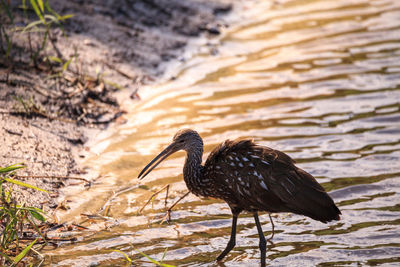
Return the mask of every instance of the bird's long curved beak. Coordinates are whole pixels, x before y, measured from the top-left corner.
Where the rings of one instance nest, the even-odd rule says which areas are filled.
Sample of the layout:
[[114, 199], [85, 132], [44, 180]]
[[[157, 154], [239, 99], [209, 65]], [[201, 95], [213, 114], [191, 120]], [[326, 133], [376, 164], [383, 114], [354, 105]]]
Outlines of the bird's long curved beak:
[[139, 179], [143, 179], [146, 176], [157, 166], [170, 155], [177, 151], [175, 145], [176, 144], [171, 144], [166, 148], [157, 156], [139, 173], [138, 177]]

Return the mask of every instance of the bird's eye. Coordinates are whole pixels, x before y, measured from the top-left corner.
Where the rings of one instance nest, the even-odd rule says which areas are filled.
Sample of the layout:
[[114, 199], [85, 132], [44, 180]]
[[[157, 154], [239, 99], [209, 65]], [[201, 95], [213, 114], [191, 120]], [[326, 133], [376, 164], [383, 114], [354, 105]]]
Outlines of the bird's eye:
[[178, 143], [183, 143], [185, 141], [182, 139], [178, 141], [180, 142]]

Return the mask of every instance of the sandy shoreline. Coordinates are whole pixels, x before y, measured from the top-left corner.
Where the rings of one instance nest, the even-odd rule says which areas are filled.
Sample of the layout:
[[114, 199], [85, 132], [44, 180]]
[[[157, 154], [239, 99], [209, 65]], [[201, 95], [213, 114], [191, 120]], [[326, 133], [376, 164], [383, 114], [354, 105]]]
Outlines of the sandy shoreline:
[[[17, 190], [15, 196], [23, 203], [43, 208], [47, 211], [54, 209], [59, 205], [56, 200], [59, 195], [59, 188], [80, 182], [72, 179], [51, 178], [57, 176], [67, 177], [76, 176], [84, 177], [86, 171], [77, 163], [77, 159], [85, 155], [79, 151], [84, 150], [89, 137], [108, 127], [109, 123], [124, 123], [123, 115], [114, 96], [120, 89], [127, 90], [133, 99], [138, 97], [137, 90], [143, 84], [156, 82], [167, 70], [171, 63], [185, 60], [188, 43], [199, 38], [212, 38], [218, 34], [225, 25], [222, 18], [232, 10], [232, 1], [215, 0], [211, 1], [136, 1], [132, 5], [125, 1], [105, 1], [100, 5], [91, 1], [62, 1], [53, 7], [59, 14], [74, 14], [75, 16], [66, 22], [65, 28], [68, 38], [64, 38], [58, 28], [53, 31], [58, 48], [66, 58], [78, 54], [75, 67], [92, 76], [102, 75], [102, 81], [87, 85], [83, 82], [65, 79], [57, 85], [49, 82], [47, 73], [29, 63], [29, 59], [21, 58], [21, 52], [14, 54], [15, 63], [7, 60], [2, 56], [0, 62], [0, 137], [3, 144], [0, 148], [0, 167], [23, 162], [27, 168], [17, 171], [20, 176], [48, 176], [49, 178], [23, 178], [24, 181], [51, 192], [50, 194], [24, 189]], [[24, 36], [13, 36], [17, 47], [26, 47]], [[84, 89], [79, 89], [78, 84]]]

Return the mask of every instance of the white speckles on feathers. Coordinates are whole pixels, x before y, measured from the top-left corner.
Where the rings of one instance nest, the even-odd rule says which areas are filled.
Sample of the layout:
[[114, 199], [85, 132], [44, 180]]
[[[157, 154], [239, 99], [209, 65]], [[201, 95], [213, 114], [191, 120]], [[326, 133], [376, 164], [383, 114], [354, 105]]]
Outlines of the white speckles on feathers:
[[291, 180], [289, 179], [286, 180], [289, 182], [294, 188], [295, 186]]
[[249, 197], [253, 196], [252, 195], [249, 190], [245, 187], [243, 187], [243, 190], [247, 195]]
[[265, 185], [264, 181], [261, 181], [260, 183], [261, 187], [265, 189], [266, 190], [268, 190], [268, 188], [266, 184]]
[[262, 163], [267, 165], [271, 165], [269, 162], [262, 160], [261, 161]]
[[190, 191], [197, 195], [214, 197], [225, 200], [231, 208], [237, 208], [238, 210], [280, 212], [292, 212], [305, 215], [317, 220], [324, 222], [339, 218], [340, 213], [330, 197], [312, 176], [294, 165], [294, 161], [285, 153], [266, 147], [256, 145], [251, 140], [226, 141], [211, 152], [203, 168], [201, 164], [202, 148], [202, 142], [199, 136], [192, 133], [194, 139], [189, 141], [193, 143], [193, 148], [187, 150], [187, 160], [184, 167], [184, 179]]
[[285, 184], [282, 184], [282, 185], [287, 192], [291, 195], [293, 195], [293, 192], [292, 194], [291, 190], [288, 189]]

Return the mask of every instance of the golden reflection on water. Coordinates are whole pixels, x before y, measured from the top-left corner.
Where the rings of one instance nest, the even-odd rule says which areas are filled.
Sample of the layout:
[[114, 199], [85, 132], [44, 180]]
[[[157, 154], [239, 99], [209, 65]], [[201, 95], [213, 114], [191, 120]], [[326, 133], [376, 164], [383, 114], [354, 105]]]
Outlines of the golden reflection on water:
[[[214, 259], [228, 242], [230, 227], [230, 211], [226, 204], [212, 199], [200, 199], [192, 195], [185, 198], [172, 214], [172, 224], [158, 224], [164, 215], [164, 192], [155, 198], [142, 215], [137, 214], [140, 208], [154, 192], [170, 183], [169, 204], [187, 191], [181, 175], [184, 158], [183, 152], [173, 155], [155, 170], [140, 185], [136, 178], [139, 171], [168, 144], [177, 130], [186, 127], [196, 129], [204, 139], [206, 156], [222, 140], [243, 137], [254, 138], [257, 142], [289, 153], [301, 167], [313, 174], [330, 193], [343, 212], [342, 221], [326, 225], [297, 215], [280, 214], [275, 216], [276, 234], [267, 254], [269, 265], [306, 265], [399, 264], [400, 187], [398, 180], [400, 175], [400, 2], [395, 0], [369, 1], [357, 0], [347, 1], [264, 1], [263, 2], [241, 26], [230, 29], [220, 41], [219, 54], [215, 56], [207, 55], [207, 46], [202, 48], [202, 53], [187, 62], [175, 80], [140, 90], [143, 100], [135, 104], [126, 101], [125, 108], [129, 111], [127, 124], [114, 127], [105, 137], [100, 137], [89, 147], [93, 153], [85, 162], [102, 175], [90, 189], [69, 196], [73, 210], [60, 216], [81, 222], [80, 213], [108, 213], [109, 221], [87, 226], [97, 230], [108, 224], [108, 228], [92, 235], [88, 234], [81, 242], [51, 251], [52, 261], [62, 265], [96, 264], [105, 265], [123, 264], [123, 256], [109, 251], [114, 248], [135, 254], [130, 245], [159, 260], [167, 247], [168, 251], [165, 260], [169, 263], [187, 266], [214, 266]], [[227, 266], [257, 265], [259, 261], [258, 239], [252, 218], [245, 214], [239, 218], [237, 246], [225, 261]], [[261, 215], [265, 234], [271, 234], [268, 216]]]

